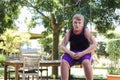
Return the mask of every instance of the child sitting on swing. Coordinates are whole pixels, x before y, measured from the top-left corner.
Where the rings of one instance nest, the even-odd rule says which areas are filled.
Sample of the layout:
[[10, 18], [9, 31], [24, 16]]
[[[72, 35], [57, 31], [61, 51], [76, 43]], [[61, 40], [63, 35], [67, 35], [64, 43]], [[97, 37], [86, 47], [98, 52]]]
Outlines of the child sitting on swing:
[[[81, 14], [75, 14], [73, 17], [72, 21], [73, 29], [69, 30], [66, 34], [63, 40], [62, 41], [61, 46], [60, 44], [62, 51], [63, 49], [64, 53], [61, 58], [61, 80], [68, 80], [69, 78], [69, 71], [70, 67], [71, 67], [77, 62], [80, 64], [78, 65], [82, 65], [84, 69], [85, 77], [86, 75], [86, 80], [93, 80], [93, 74], [91, 62], [92, 62], [92, 55], [91, 51], [92, 52], [97, 48], [97, 44], [94, 37], [92, 35], [88, 28], [84, 26], [84, 16]], [[69, 41], [70, 43], [70, 49], [67, 49], [66, 46], [68, 43]]]

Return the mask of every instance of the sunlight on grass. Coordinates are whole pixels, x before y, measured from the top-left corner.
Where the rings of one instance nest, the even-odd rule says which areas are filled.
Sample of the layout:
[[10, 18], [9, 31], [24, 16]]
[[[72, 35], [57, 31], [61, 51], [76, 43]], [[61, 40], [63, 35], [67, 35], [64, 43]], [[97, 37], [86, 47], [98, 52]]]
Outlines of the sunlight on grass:
[[0, 68], [0, 79], [2, 77], [3, 79], [4, 75], [4, 71], [3, 68]]

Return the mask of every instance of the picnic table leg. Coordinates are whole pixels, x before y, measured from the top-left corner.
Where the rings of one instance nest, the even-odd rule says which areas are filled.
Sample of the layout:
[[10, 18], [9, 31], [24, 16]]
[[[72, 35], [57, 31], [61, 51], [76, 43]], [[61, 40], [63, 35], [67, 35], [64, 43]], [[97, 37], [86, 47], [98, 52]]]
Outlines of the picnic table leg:
[[47, 80], [48, 80], [48, 65], [47, 67]]
[[4, 80], [7, 80], [7, 66], [8, 65], [4, 64]]
[[15, 80], [19, 80], [18, 71], [19, 67], [16, 63], [15, 68]]

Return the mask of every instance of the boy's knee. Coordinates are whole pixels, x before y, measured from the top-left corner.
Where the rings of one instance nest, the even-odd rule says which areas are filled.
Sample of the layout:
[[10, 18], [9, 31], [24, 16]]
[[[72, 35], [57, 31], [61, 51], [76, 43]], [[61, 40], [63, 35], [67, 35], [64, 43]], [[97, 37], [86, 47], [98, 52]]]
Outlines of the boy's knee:
[[91, 66], [90, 61], [91, 60], [86, 59], [84, 60], [83, 60], [82, 64], [83, 66], [88, 65], [90, 64]]
[[65, 59], [61, 60], [61, 66], [69, 66], [69, 63], [65, 60], [63, 60]]

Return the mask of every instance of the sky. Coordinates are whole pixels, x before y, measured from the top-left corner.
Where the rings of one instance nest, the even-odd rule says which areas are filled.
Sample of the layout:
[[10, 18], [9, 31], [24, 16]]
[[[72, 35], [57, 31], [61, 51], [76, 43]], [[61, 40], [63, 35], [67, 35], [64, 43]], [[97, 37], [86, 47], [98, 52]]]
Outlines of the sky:
[[[27, 22], [28, 24], [31, 19], [32, 14], [28, 11], [26, 7], [25, 7], [23, 8], [22, 8], [20, 12], [21, 12], [21, 13], [18, 18], [19, 19], [15, 20], [15, 24], [17, 25], [19, 31], [23, 32], [27, 32], [28, 30], [26, 23], [25, 25], [25, 21], [27, 18]], [[46, 29], [44, 27], [43, 25], [39, 25], [29, 31], [32, 33], [36, 33], [39, 34]]]

